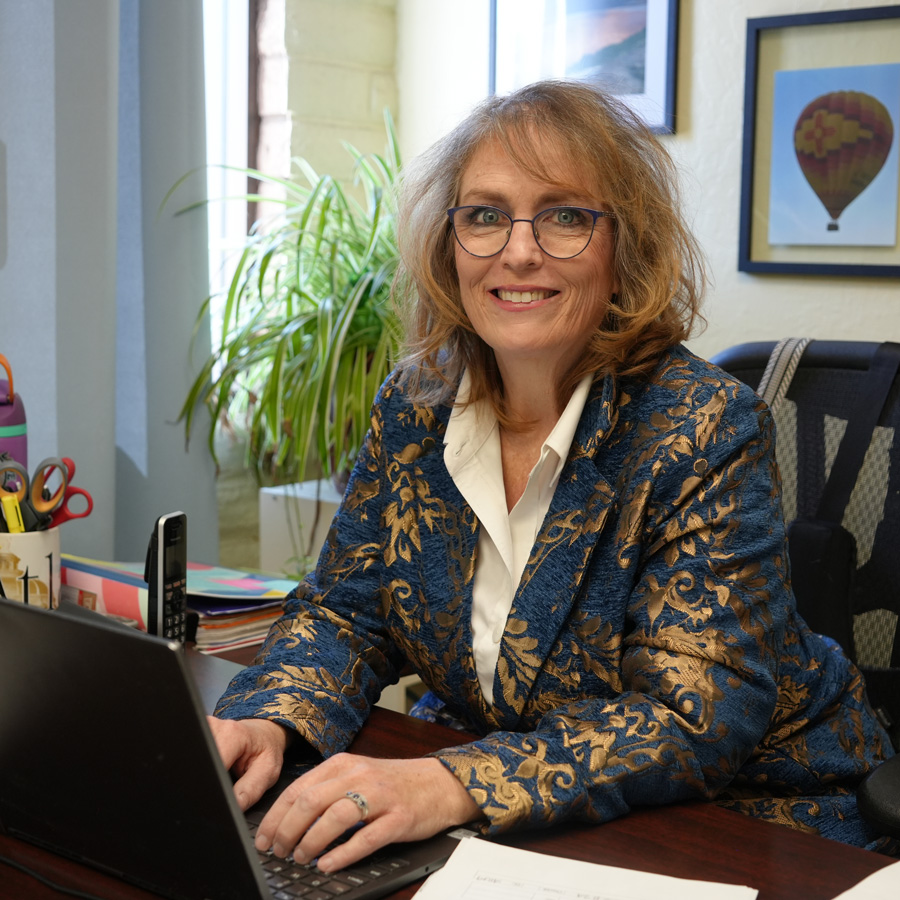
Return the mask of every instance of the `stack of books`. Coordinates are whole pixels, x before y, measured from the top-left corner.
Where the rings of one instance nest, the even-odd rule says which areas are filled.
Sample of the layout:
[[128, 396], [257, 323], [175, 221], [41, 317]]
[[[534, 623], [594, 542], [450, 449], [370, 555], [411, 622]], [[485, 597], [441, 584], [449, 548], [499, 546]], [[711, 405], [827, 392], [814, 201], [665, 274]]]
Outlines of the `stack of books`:
[[217, 597], [190, 595], [190, 571], [188, 572], [189, 600], [188, 638], [194, 640], [197, 649], [208, 654], [261, 643], [271, 626], [281, 613], [282, 600], [286, 592], [282, 592], [277, 599], [248, 600], [238, 601]]
[[[280, 616], [283, 597], [297, 585], [294, 579], [188, 562], [187, 572], [188, 640], [195, 642], [197, 649], [205, 653], [215, 653], [261, 643], [273, 622]], [[62, 590], [69, 600], [118, 618], [142, 630], [146, 629], [147, 605], [147, 585], [144, 579], [144, 563], [106, 562], [62, 554], [61, 563]]]

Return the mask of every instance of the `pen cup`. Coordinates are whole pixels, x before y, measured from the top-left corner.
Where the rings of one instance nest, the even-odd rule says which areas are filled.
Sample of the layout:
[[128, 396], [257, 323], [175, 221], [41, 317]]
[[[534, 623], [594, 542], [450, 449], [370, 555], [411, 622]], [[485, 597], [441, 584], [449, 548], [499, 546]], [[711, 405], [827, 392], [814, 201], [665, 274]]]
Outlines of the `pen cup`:
[[8, 599], [45, 608], [55, 608], [58, 604], [60, 585], [60, 540], [58, 527], [53, 529], [18, 533], [0, 533], [0, 587], [3, 595]]

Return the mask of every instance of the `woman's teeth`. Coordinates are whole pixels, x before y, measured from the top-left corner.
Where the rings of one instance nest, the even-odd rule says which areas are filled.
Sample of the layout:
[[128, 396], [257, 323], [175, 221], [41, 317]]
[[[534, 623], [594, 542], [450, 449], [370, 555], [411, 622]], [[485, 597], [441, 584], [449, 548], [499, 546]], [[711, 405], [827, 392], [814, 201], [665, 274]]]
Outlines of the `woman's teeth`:
[[533, 302], [550, 297], [557, 292], [544, 290], [538, 291], [516, 291], [498, 290], [494, 293], [503, 301], [524, 304]]

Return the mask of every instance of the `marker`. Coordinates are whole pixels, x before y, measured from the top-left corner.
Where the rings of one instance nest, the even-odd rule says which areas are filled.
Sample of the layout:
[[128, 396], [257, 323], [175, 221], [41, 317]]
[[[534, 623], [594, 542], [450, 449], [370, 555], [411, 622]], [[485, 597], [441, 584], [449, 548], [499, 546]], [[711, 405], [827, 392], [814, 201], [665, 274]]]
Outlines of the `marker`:
[[21, 533], [25, 531], [24, 524], [18, 499], [14, 494], [6, 492], [0, 500], [2, 502], [3, 512], [7, 525], [9, 533]]

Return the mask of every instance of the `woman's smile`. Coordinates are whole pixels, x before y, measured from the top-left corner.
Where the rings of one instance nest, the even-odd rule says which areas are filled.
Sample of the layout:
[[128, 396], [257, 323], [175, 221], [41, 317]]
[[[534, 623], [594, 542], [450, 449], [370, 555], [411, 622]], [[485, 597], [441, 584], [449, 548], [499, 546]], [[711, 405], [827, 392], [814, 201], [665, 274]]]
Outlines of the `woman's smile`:
[[548, 300], [557, 296], [559, 291], [531, 288], [504, 287], [494, 289], [491, 293], [504, 303], [509, 303], [519, 306], [527, 305], [532, 306], [541, 301]]

